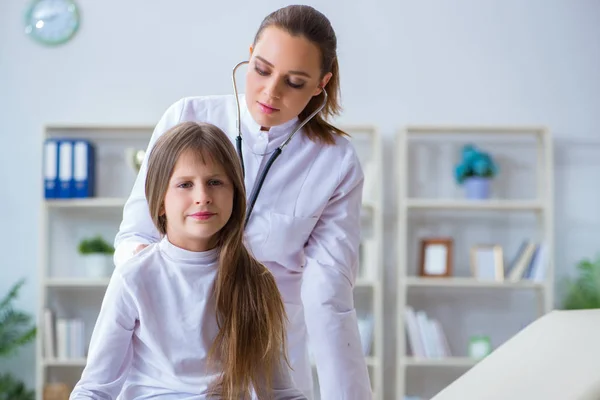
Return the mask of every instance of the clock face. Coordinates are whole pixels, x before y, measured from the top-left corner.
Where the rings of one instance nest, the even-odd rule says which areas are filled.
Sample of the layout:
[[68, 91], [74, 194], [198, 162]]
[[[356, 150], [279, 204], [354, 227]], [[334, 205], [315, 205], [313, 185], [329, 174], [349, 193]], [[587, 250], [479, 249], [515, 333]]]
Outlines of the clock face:
[[26, 15], [26, 27], [25, 32], [38, 42], [48, 45], [56, 45], [64, 43], [73, 37], [79, 26], [79, 13], [74, 0], [35, 0], [30, 6]]

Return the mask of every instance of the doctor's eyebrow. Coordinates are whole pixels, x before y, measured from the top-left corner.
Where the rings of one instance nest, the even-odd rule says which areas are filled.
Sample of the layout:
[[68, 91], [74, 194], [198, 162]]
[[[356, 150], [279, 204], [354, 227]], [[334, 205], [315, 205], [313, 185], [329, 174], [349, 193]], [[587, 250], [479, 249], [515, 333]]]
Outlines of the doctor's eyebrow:
[[[303, 71], [299, 71], [291, 70], [293, 71], [288, 71], [289, 74], [298, 75], [300, 75], [306, 77], [310, 79], [311, 77], [309, 74]], [[258, 59], [261, 61], [271, 67], [274, 68], [274, 65], [265, 59], [260, 56], [258, 56], [254, 57]]]

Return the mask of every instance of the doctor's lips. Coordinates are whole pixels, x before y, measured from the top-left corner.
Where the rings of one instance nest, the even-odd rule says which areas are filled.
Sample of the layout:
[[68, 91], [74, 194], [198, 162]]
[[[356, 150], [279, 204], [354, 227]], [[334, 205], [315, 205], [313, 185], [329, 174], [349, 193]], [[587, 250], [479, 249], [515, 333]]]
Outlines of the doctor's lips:
[[274, 113], [275, 112], [280, 110], [257, 101], [259, 107], [263, 113], [268, 114]]
[[198, 220], [206, 220], [210, 218], [215, 215], [216, 215], [216, 213], [208, 212], [204, 211], [202, 212], [198, 212], [188, 215], [191, 217]]

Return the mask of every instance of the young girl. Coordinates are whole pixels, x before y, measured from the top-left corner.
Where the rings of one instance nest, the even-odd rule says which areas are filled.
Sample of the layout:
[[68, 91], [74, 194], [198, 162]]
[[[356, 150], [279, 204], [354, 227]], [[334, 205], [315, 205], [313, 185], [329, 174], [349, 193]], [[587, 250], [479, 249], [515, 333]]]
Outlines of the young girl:
[[198, 400], [211, 398], [226, 399], [247, 399], [253, 389], [259, 399], [306, 399], [292, 384], [285, 352], [285, 315], [284, 306], [272, 274], [249, 254], [242, 242], [246, 199], [241, 168], [232, 144], [226, 135], [214, 125], [189, 122], [176, 125], [158, 139], [149, 157], [145, 190], [151, 218], [162, 237], [161, 241], [148, 247], [113, 272], [92, 336], [87, 363], [81, 378], [71, 395], [70, 399], [145, 399], [149, 398]]

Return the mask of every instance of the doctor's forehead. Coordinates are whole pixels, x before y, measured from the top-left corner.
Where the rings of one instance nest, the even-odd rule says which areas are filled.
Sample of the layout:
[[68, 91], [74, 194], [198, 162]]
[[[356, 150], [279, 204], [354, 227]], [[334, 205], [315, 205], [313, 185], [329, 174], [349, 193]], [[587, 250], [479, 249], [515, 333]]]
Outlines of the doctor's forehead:
[[303, 36], [293, 36], [283, 29], [275, 27], [267, 27], [261, 34], [253, 50], [253, 57], [260, 57], [259, 59], [274, 68], [284, 71], [303, 71], [312, 76], [317, 76], [320, 69], [321, 52], [318, 46], [311, 42]]

